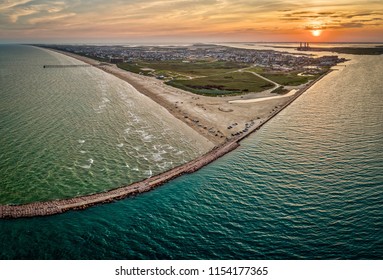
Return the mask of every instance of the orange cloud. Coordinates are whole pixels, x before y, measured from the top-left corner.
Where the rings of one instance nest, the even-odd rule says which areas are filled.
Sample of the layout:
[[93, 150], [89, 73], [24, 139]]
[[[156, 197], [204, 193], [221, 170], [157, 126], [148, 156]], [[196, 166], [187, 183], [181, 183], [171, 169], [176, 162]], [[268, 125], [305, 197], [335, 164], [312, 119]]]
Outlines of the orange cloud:
[[[138, 0], [124, 1], [112, 0], [108, 1], [100, 0], [60, 0], [56, 1], [42, 0], [14, 0], [0, 3], [0, 38], [10, 37], [15, 38], [47, 39], [51, 38], [98, 38], [102, 40], [110, 38], [128, 40], [139, 40], [143, 38], [168, 39], [187, 38], [191, 40], [196, 37], [212, 41], [216, 40], [279, 41], [297, 41], [310, 34], [309, 30], [326, 30], [326, 33], [339, 34], [339, 30], [361, 41], [383, 39], [383, 1], [366, 0], [362, 3], [349, 0], [324, 0], [307, 2], [287, 0], [260, 0], [256, 1], [248, 0], [231, 1], [227, 0]], [[329, 38], [333, 40], [338, 38]]]

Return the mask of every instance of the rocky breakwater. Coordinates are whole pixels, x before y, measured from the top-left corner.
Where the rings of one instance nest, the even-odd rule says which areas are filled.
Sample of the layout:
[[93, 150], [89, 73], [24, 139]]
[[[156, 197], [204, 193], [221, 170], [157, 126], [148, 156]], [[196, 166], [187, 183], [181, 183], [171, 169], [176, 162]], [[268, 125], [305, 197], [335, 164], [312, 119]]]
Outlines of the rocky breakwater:
[[133, 184], [121, 187], [105, 192], [89, 195], [67, 199], [47, 201], [48, 202], [38, 202], [20, 205], [0, 205], [0, 218], [6, 219], [10, 219], [26, 217], [45, 216], [59, 214], [71, 210], [78, 210], [87, 208], [94, 205], [116, 201], [127, 197], [136, 195], [140, 193], [147, 192], [183, 174], [192, 173], [238, 147], [239, 145], [237, 141], [229, 141], [222, 145], [215, 148], [201, 157], [162, 173]]

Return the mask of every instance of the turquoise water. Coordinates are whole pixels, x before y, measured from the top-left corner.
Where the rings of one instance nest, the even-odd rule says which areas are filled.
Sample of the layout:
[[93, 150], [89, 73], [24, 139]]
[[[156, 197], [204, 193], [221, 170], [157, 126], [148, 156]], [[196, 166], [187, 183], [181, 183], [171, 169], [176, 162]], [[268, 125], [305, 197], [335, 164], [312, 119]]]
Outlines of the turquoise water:
[[383, 199], [383, 56], [366, 57], [360, 56], [327, 76], [303, 95], [254, 135], [242, 142], [240, 148], [193, 174], [183, 176], [149, 193], [110, 204], [93, 207], [86, 210], [48, 217], [0, 221], [0, 259], [381, 259], [383, 255], [383, 213], [381, 206]]

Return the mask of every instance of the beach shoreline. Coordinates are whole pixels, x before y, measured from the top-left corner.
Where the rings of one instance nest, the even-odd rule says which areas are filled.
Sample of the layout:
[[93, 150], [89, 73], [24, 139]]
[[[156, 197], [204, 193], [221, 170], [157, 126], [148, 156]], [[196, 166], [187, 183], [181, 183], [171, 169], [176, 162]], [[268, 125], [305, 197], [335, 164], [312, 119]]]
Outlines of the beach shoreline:
[[[260, 120], [265, 120], [278, 108], [282, 107], [293, 96], [287, 95], [270, 94], [270, 90], [258, 93], [251, 93], [239, 96], [223, 96], [215, 97], [199, 95], [177, 88], [167, 85], [161, 80], [155, 78], [137, 74], [118, 68], [116, 65], [102, 62], [86, 57], [71, 53], [53, 49], [47, 49], [68, 56], [93, 66], [105, 72], [113, 75], [125, 81], [132, 86], [140, 93], [148, 97], [164, 108], [172, 115], [186, 124], [201, 135], [206, 138], [217, 146], [221, 145], [242, 131], [246, 129], [254, 122]], [[249, 103], [233, 102], [231, 101], [259, 98], [261, 99], [266, 97], [279, 97], [277, 98], [265, 99], [261, 102]]]
[[[239, 142], [259, 129], [284, 109], [305, 92], [318, 81], [328, 74], [327, 72], [314, 81], [302, 88], [280, 106], [274, 108], [266, 118], [254, 120], [246, 123], [246, 127], [231, 137], [226, 137], [224, 142], [218, 143], [212, 150], [197, 158], [191, 161], [154, 176], [132, 184], [120, 187], [100, 193], [65, 199], [31, 203], [19, 205], [0, 205], [0, 218], [6, 219], [10, 219], [26, 217], [45, 216], [57, 214], [72, 210], [81, 210], [98, 204], [102, 204], [111, 202], [152, 190], [175, 178], [187, 173], [192, 173], [198, 170], [240, 146]], [[153, 94], [153, 92], [148, 92], [148, 94]], [[252, 104], [251, 102], [244, 105]]]

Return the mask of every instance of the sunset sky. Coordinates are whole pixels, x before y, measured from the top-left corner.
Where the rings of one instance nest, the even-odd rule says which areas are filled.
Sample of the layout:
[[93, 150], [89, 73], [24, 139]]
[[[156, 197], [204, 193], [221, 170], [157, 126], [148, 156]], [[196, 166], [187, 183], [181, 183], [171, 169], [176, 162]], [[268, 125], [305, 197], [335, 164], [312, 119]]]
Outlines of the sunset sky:
[[290, 0], [158, 0], [151, 1], [147, 0], [18, 0], [4, 1], [0, 0], [0, 43], [17, 42], [90, 43], [95, 42], [202, 42], [245, 41], [258, 42], [263, 41], [294, 42], [299, 41], [322, 42], [383, 42], [383, 0], [308, 0], [304, 1]]

